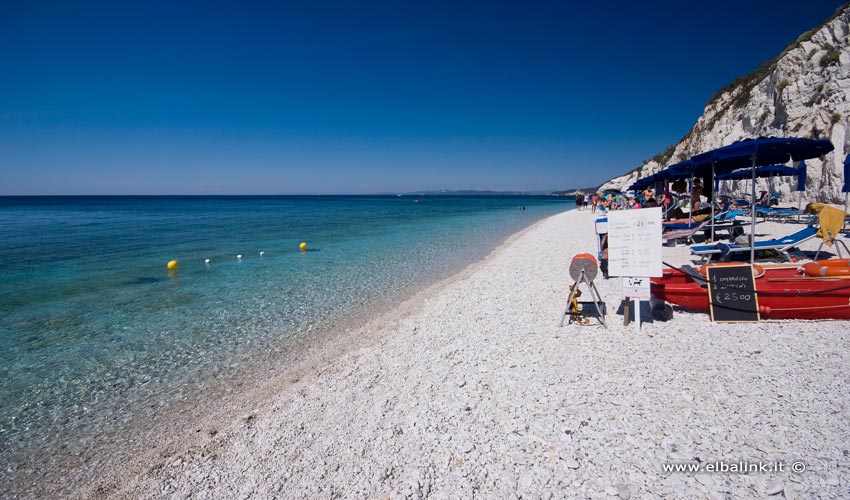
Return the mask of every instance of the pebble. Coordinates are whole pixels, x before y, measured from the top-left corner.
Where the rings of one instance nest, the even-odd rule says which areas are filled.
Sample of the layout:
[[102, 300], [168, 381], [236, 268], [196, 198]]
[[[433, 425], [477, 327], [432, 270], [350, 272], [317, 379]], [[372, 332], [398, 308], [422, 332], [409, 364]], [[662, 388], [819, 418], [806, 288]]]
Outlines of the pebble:
[[755, 447], [755, 448], [760, 451], [770, 454], [774, 453], [778, 453], [780, 450], [772, 446], [766, 445], [759, 445]]
[[771, 479], [766, 482], [765, 489], [765, 494], [770, 495], [776, 495], [783, 492], [785, 487], [782, 481], [778, 479]]
[[566, 461], [566, 466], [571, 469], [576, 469], [580, 468], [580, 463], [576, 460], [571, 458]]

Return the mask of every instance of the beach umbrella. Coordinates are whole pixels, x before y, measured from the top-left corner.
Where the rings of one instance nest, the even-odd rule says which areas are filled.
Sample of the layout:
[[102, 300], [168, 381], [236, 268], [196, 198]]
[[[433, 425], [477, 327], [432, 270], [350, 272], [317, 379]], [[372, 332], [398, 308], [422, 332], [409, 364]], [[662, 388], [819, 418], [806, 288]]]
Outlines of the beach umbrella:
[[709, 170], [712, 176], [721, 173], [725, 173], [748, 167], [751, 171], [751, 186], [753, 203], [751, 205], [751, 263], [754, 262], [754, 235], [756, 218], [755, 193], [755, 183], [756, 167], [764, 165], [787, 163], [792, 160], [797, 161], [823, 156], [833, 150], [833, 146], [829, 140], [820, 139], [762, 137], [755, 139], [746, 139], [729, 145], [696, 155], [689, 160], [693, 162], [695, 171]]
[[[760, 166], [755, 169], [755, 177], [760, 178], [766, 178], [774, 176], [796, 176], [798, 179], [798, 190], [804, 190], [806, 181], [805, 162], [800, 161], [800, 166], [796, 168], [783, 165], [772, 165]], [[752, 175], [751, 169], [745, 168], [726, 173], [722, 173], [715, 176], [715, 185], [719, 184], [719, 180], [739, 180], [750, 179]]]
[[[799, 176], [799, 169], [782, 165], [769, 165], [756, 167], [756, 177], [761, 178], [777, 175], [786, 176]], [[715, 175], [716, 180], [739, 180], [748, 179], [752, 176], [750, 169], [740, 169], [731, 172]], [[803, 182], [805, 182], [805, 175], [803, 175]]]
[[706, 187], [710, 186], [713, 187], [712, 194], [712, 200], [710, 200], [711, 213], [710, 226], [710, 236], [713, 241], [714, 237], [714, 220], [715, 214], [713, 198], [713, 193], [717, 192], [718, 188], [716, 180], [714, 179], [713, 170], [710, 166], [698, 164], [691, 158], [668, 167], [672, 176], [679, 178], [686, 176], [690, 178], [690, 197], [691, 209], [693, 206], [693, 194], [694, 178], [697, 177], [711, 179], [704, 183]]

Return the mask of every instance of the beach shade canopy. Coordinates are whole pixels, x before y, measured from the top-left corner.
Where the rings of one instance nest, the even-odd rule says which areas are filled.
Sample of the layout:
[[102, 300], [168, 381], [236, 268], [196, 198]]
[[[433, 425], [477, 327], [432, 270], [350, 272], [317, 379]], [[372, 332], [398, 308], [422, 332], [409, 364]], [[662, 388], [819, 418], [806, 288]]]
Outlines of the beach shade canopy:
[[632, 184], [629, 188], [629, 190], [633, 190], [646, 188], [648, 186], [652, 186], [656, 183], [671, 180], [676, 180], [671, 175], [669, 169], [665, 169], [645, 177], [639, 179]]
[[[799, 169], [782, 165], [767, 165], [756, 168], [756, 177], [762, 178], [774, 176], [799, 176]], [[721, 180], [739, 180], [750, 179], [752, 175], [751, 169], [747, 168], [737, 170], [730, 172], [716, 175], [716, 179]], [[805, 163], [801, 167], [805, 169]]]
[[701, 176], [697, 172], [697, 166], [692, 160], [684, 160], [684, 161], [671, 165], [662, 171], [670, 180], [675, 180], [692, 177], [693, 176], [697, 177]]
[[657, 182], [676, 180], [691, 177], [693, 165], [689, 160], [671, 165], [655, 173], [643, 178], [636, 180], [629, 188], [630, 190], [641, 189], [653, 185]]
[[[749, 169], [751, 177], [754, 181], [756, 167], [765, 165], [784, 164], [792, 160], [796, 162], [825, 155], [834, 149], [830, 141], [815, 139], [763, 137], [761, 138], [744, 140], [694, 156], [690, 160], [693, 164], [694, 175], [701, 176], [706, 174], [715, 175], [732, 172], [739, 169]], [[756, 213], [756, 203], [751, 203], [751, 237], [755, 233]], [[755, 246], [751, 244], [750, 262], [754, 262]], [[752, 182], [752, 197], [755, 201], [755, 182]]]
[[842, 192], [849, 193], [850, 191], [850, 153], [845, 157], [844, 164], [844, 169], [843, 173], [844, 175], [844, 179], [842, 188]]
[[651, 178], [653, 178], [654, 174], [647, 177], [639, 179], [632, 184], [626, 189], [631, 190], [639, 190], [644, 188], [652, 184]]
[[690, 160], [694, 165], [695, 176], [705, 175], [713, 165], [715, 174], [727, 173], [739, 169], [766, 165], [787, 163], [791, 160], [800, 161], [825, 155], [833, 150], [833, 146], [829, 140], [819, 140], [800, 138], [785, 138], [768, 137], [744, 140], [710, 151], [694, 156]]
[[649, 186], [653, 186], [656, 182], [664, 179], [664, 177], [660, 175], [659, 176], [660, 172], [659, 172], [640, 179], [639, 179], [629, 186], [628, 190], [640, 190], [644, 189]]
[[[783, 165], [769, 165], [757, 167], [755, 173], [755, 177], [760, 178], [764, 178], [776, 176], [798, 176], [798, 191], [805, 190], [806, 174], [806, 167], [805, 162], [801, 162], [799, 167], [791, 167]], [[719, 181], [726, 180], [743, 180], [752, 178], [752, 169], [751, 168], [740, 169], [730, 172], [719, 174], [715, 176], [715, 190], [719, 189]]]

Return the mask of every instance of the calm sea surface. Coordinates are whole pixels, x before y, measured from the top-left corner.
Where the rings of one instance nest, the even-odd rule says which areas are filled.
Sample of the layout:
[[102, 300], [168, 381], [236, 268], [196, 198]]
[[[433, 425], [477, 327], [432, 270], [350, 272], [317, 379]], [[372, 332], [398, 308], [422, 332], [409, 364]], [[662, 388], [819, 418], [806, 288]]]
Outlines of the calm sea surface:
[[[0, 453], [3, 483], [13, 485], [26, 467], [28, 475], [38, 474], [40, 457], [61, 454], [84, 456], [104, 447], [122, 445], [115, 438], [99, 439], [118, 423], [128, 425], [203, 390], [205, 382], [239, 370], [245, 363], [284, 350], [295, 341], [352, 316], [387, 307], [482, 257], [507, 236], [547, 216], [573, 208], [573, 199], [542, 197], [422, 197], [419, 204], [411, 197], [0, 197]], [[179, 259], [179, 271], [166, 271], [167, 261]], [[307, 253], [297, 249], [302, 240], [309, 244]]]

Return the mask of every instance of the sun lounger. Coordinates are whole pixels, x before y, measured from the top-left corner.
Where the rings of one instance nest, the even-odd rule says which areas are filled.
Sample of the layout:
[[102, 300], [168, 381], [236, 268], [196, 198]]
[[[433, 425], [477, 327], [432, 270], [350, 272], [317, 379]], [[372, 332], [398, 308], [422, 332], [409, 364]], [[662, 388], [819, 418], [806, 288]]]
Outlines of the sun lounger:
[[705, 220], [700, 223], [690, 228], [678, 229], [670, 231], [666, 231], [662, 233], [662, 239], [668, 242], [674, 242], [678, 240], [684, 240], [690, 243], [694, 243], [693, 239], [693, 235], [706, 228], [709, 222], [708, 220]]
[[766, 221], [767, 219], [782, 220], [786, 220], [792, 217], [798, 217], [804, 214], [803, 210], [791, 208], [767, 207], [756, 207], [757, 215], [763, 217]]
[[[683, 239], [690, 244], [694, 243], [692, 236], [701, 230], [706, 231], [706, 238], [710, 237], [709, 233], [711, 226], [710, 219], [699, 222], [694, 221], [690, 223], [666, 224], [663, 225], [664, 232], [661, 237], [666, 241]], [[745, 214], [744, 210], [729, 210], [716, 215], [714, 219], [714, 228], [715, 234], [726, 231], [735, 236], [734, 229], [742, 226], [734, 220], [737, 216]], [[744, 232], [741, 228], [740, 232]]]
[[709, 245], [701, 245], [692, 247], [692, 254], [708, 259], [715, 255], [720, 255], [722, 259], [726, 260], [736, 253], [748, 252], [754, 247], [756, 251], [767, 250], [776, 250], [788, 260], [787, 251], [791, 248], [796, 246], [810, 239], [814, 238], [817, 232], [817, 228], [813, 226], [807, 226], [807, 227], [788, 236], [782, 238], [760, 241], [756, 241], [752, 247], [748, 245], [728, 244], [720, 243]]
[[735, 209], [736, 210], [729, 210], [725, 212], [718, 214], [715, 218], [715, 222], [727, 222], [735, 220], [739, 216], [746, 215], [747, 211], [743, 210], [739, 210]]

